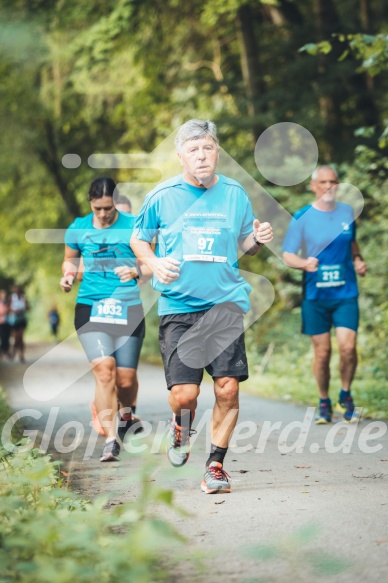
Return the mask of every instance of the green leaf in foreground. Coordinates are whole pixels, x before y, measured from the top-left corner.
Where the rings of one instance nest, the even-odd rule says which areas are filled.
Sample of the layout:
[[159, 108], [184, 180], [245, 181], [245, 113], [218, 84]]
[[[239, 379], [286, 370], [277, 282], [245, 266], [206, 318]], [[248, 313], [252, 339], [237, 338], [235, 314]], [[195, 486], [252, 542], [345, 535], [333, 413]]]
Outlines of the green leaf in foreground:
[[47, 456], [41, 455], [37, 450], [27, 451], [17, 451], [0, 462], [0, 570], [3, 582], [19, 581], [29, 583], [67, 583], [71, 581], [86, 583], [96, 579], [102, 583], [122, 582], [125, 572], [125, 580], [140, 583], [153, 583], [171, 579], [172, 566], [185, 539], [173, 526], [152, 514], [153, 505], [162, 503], [174, 508], [172, 492], [149, 484], [150, 465], [143, 470], [143, 488], [144, 492], [139, 502], [123, 504], [109, 512], [105, 509], [107, 498], [100, 497], [91, 503], [68, 491], [60, 489], [57, 465]]

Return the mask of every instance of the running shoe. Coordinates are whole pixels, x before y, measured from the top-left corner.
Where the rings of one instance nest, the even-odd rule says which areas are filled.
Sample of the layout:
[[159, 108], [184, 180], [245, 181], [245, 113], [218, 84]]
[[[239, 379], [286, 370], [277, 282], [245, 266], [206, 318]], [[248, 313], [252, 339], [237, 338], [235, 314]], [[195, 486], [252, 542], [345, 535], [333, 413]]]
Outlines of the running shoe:
[[97, 411], [95, 406], [95, 402], [93, 400], [90, 405], [91, 409], [92, 419], [92, 426], [97, 433], [101, 435], [105, 435], [105, 433], [100, 423]]
[[332, 413], [332, 409], [331, 400], [329, 399], [324, 399], [326, 400], [321, 400], [319, 404], [319, 409], [315, 422], [317, 424], [327, 424], [331, 422]]
[[192, 434], [196, 433], [196, 431], [191, 429], [184, 429], [173, 420], [170, 424], [170, 429], [168, 437], [170, 439], [166, 450], [167, 456], [171, 464], [175, 467], [181, 467], [188, 461], [190, 454], [190, 443], [189, 439]]
[[99, 462], [107, 462], [118, 461], [120, 460], [119, 456], [120, 452], [120, 445], [116, 439], [106, 442], [105, 443], [102, 455]]
[[216, 461], [212, 461], [206, 469], [204, 474], [204, 478], [201, 484], [201, 490], [207, 494], [224, 493], [231, 493], [231, 487], [229, 482], [230, 476], [224, 471], [221, 463]]
[[342, 400], [342, 402], [337, 402], [335, 410], [343, 415], [343, 420], [349, 423], [354, 423], [359, 421], [360, 417], [360, 411], [358, 411], [354, 404], [353, 398], [349, 394], [349, 396]]
[[118, 424], [117, 433], [119, 438], [123, 441], [128, 431], [132, 435], [142, 432], [144, 429], [140, 417], [133, 414], [129, 420], [124, 420], [118, 412]]

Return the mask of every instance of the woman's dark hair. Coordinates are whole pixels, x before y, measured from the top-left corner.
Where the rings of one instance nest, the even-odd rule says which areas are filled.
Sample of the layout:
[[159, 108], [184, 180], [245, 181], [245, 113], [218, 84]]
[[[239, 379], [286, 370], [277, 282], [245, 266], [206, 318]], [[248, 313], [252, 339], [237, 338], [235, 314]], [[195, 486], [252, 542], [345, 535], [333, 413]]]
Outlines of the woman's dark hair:
[[112, 198], [116, 188], [116, 183], [112, 178], [108, 177], [99, 177], [92, 182], [89, 188], [88, 197], [89, 201], [107, 196]]

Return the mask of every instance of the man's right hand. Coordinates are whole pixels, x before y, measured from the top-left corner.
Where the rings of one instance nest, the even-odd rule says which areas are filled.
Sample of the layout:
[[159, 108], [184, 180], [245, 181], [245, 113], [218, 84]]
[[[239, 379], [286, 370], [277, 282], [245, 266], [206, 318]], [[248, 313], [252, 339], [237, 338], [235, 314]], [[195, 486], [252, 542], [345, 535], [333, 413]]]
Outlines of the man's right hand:
[[179, 267], [180, 263], [177, 259], [170, 257], [156, 257], [150, 261], [146, 262], [152, 271], [155, 276], [160, 282], [164, 284], [168, 284], [178, 279], [179, 275], [180, 268]]
[[308, 257], [305, 261], [305, 265], [301, 268], [305, 271], [310, 272], [316, 272], [318, 269], [319, 260], [317, 258], [313, 257]]

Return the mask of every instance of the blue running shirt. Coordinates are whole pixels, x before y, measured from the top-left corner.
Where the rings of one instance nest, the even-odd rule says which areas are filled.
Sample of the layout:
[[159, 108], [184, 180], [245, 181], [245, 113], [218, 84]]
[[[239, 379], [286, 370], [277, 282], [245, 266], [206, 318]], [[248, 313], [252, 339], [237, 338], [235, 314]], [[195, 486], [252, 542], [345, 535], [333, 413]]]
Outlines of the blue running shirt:
[[341, 299], [357, 297], [358, 291], [357, 280], [352, 258], [352, 243], [355, 239], [356, 230], [353, 210], [350, 205], [337, 202], [335, 208], [331, 211], [320, 211], [310, 204], [299, 210], [291, 221], [283, 243], [283, 251], [296, 254], [300, 251], [303, 258], [316, 257], [319, 261], [319, 268], [317, 272], [309, 272], [303, 271], [303, 297], [308, 300], [321, 299]]
[[68, 228], [65, 235], [65, 244], [71, 248], [80, 252], [83, 258], [85, 269], [76, 302], [91, 305], [96, 301], [108, 298], [115, 298], [126, 302], [129, 306], [141, 303], [139, 288], [137, 280], [121, 283], [119, 278], [114, 272], [115, 267], [126, 266], [134, 267], [136, 263], [136, 258], [129, 244], [136, 218], [134, 215], [123, 214], [119, 212], [117, 220], [110, 226], [99, 230], [93, 226], [93, 212], [82, 218], [77, 218]]
[[218, 174], [219, 181], [208, 189], [201, 188], [191, 185], [184, 181], [181, 175], [159, 185], [148, 194], [135, 224], [134, 233], [138, 239], [151, 243], [157, 234], [156, 255], [160, 257], [173, 257], [181, 262], [179, 278], [170, 284], [163, 284], [153, 277], [153, 287], [162, 294], [159, 299], [159, 315], [194, 312], [210, 308], [214, 305], [224, 302], [233, 302], [246, 312], [250, 309], [249, 295], [252, 289], [240, 274], [238, 267], [238, 246], [253, 230], [254, 216], [249, 198], [240, 183]]

